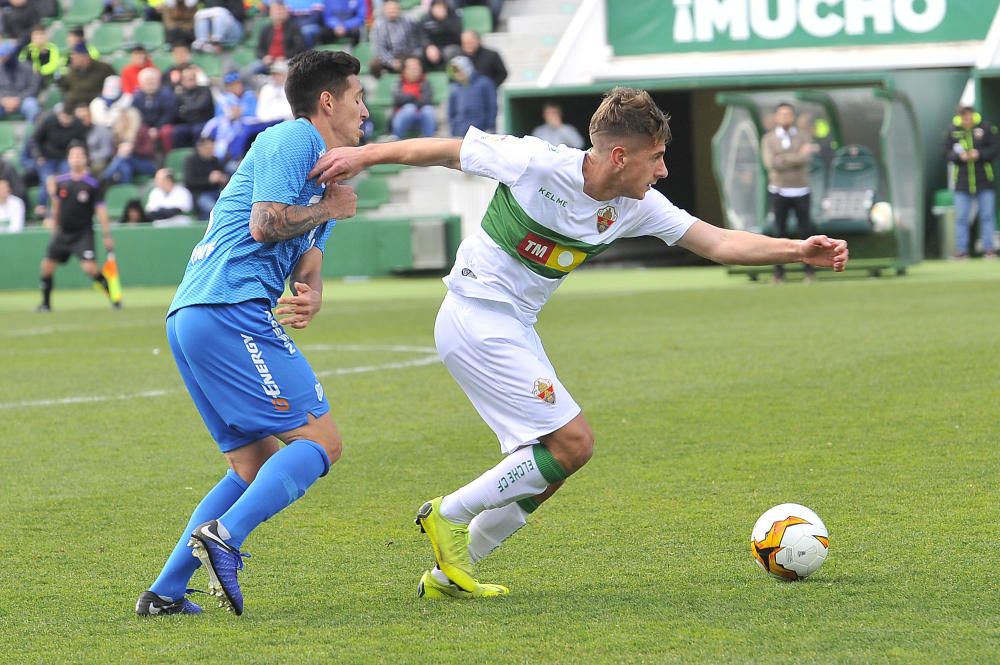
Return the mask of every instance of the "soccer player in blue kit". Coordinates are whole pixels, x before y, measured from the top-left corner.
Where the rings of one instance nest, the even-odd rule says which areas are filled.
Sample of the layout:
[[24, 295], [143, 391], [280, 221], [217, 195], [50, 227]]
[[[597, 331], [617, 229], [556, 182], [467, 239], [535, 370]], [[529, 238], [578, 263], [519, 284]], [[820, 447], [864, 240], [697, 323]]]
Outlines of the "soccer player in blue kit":
[[[358, 199], [351, 188], [333, 183], [323, 186], [307, 177], [318, 158], [331, 147], [358, 145], [368, 114], [359, 77], [359, 60], [343, 52], [307, 51], [290, 60], [285, 92], [296, 119], [273, 126], [258, 136], [216, 204], [203, 239], [196, 246], [167, 315], [166, 333], [179, 370], [196, 407], [231, 468], [198, 504], [158, 578], [138, 599], [135, 611], [141, 616], [202, 612], [200, 607], [185, 597], [190, 579], [201, 563], [209, 574], [209, 591], [229, 610], [242, 615], [243, 599], [237, 576], [246, 555], [239, 550], [252, 530], [299, 498], [341, 456], [341, 439], [322, 387], [309, 364], [282, 327], [305, 328], [321, 307], [323, 248], [336, 220], [354, 216]], [[281, 297], [287, 280], [293, 295]]]

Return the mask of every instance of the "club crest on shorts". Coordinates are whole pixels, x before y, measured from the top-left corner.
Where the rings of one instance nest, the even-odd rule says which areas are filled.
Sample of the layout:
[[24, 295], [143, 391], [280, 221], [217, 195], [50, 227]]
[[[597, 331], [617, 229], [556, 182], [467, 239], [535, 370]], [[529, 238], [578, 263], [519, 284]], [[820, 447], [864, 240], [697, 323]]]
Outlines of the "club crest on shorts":
[[599, 233], [602, 233], [612, 226], [619, 216], [616, 209], [614, 206], [609, 205], [597, 211], [597, 228]]
[[540, 399], [545, 401], [550, 404], [555, 404], [556, 400], [556, 396], [554, 390], [554, 386], [552, 382], [545, 379], [539, 378], [534, 382], [533, 389], [533, 394]]

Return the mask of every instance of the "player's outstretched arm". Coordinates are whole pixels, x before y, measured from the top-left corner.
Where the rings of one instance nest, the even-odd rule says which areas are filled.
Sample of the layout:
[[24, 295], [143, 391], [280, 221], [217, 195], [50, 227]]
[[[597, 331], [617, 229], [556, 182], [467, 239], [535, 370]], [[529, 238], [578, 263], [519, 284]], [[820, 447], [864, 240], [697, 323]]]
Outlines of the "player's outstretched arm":
[[719, 228], [699, 220], [689, 228], [678, 244], [695, 253], [718, 263], [729, 265], [763, 265], [801, 262], [820, 267], [828, 267], [838, 272], [843, 271], [849, 255], [846, 241], [818, 235], [802, 240], [775, 238], [740, 231]]
[[349, 187], [331, 183], [327, 187], [322, 200], [311, 206], [298, 206], [272, 202], [260, 201], [253, 204], [249, 226], [252, 237], [259, 242], [276, 242], [290, 239], [307, 233], [330, 219], [345, 219], [351, 217], [356, 213], [357, 201], [356, 193]]
[[447, 138], [419, 138], [392, 142], [372, 144], [358, 147], [342, 147], [330, 149], [316, 163], [309, 175], [321, 184], [335, 182], [353, 177], [365, 169], [377, 164], [398, 164], [414, 166], [443, 166], [457, 170], [461, 170], [460, 153], [463, 139]]

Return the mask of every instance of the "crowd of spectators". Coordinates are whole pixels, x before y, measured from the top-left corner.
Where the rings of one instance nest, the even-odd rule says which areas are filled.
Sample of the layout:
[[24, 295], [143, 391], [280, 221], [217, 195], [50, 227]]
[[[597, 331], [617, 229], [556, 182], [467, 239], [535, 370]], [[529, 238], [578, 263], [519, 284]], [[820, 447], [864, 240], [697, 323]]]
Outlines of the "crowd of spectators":
[[[425, 0], [404, 10], [399, 0], [105, 0], [104, 16], [84, 27], [57, 22], [68, 5], [57, 0], [0, 0], [0, 121], [26, 121], [29, 127], [16, 154], [8, 151], [0, 162], [0, 230], [20, 230], [25, 215], [39, 219], [48, 215], [50, 184], [56, 175], [66, 171], [68, 147], [78, 141], [87, 146], [90, 172], [106, 186], [150, 182], [148, 201], [168, 201], [156, 208], [140, 201], [128, 201], [121, 222], [205, 218], [258, 132], [293, 115], [284, 92], [288, 60], [308, 48], [342, 44], [346, 51], [365, 46], [363, 67], [372, 97], [376, 78], [393, 75], [391, 103], [383, 118], [376, 112], [366, 128], [368, 138], [382, 141], [404, 136], [463, 135], [469, 125], [495, 131], [498, 87], [508, 75], [499, 54], [482, 46], [478, 32], [463, 29], [461, 10], [471, 4], [486, 5], [498, 20], [501, 1]], [[162, 22], [165, 45], [127, 42], [113, 53], [101, 53], [90, 39], [102, 22], [129, 21], [133, 30], [143, 22]], [[450, 78], [447, 96], [429, 81], [428, 72], [434, 76]], [[185, 162], [173, 161], [175, 170], [165, 169], [169, 154], [184, 149]], [[207, 73], [203, 57], [215, 57], [222, 65]], [[232, 58], [236, 48], [254, 55], [252, 62]], [[53, 40], [53, 27], [63, 32]]]

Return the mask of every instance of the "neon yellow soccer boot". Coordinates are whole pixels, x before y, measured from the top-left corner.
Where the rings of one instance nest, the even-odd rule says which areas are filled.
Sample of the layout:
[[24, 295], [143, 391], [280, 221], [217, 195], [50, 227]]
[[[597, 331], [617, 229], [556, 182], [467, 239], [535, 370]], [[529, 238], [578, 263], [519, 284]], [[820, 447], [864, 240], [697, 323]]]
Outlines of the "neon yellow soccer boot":
[[476, 589], [471, 592], [465, 591], [453, 583], [443, 584], [436, 579], [429, 569], [421, 577], [417, 588], [418, 597], [429, 599], [445, 599], [450, 598], [466, 600], [480, 598], [501, 597], [509, 594], [509, 588], [496, 584], [484, 584], [476, 582]]
[[451, 522], [439, 514], [442, 497], [437, 497], [423, 504], [418, 511], [415, 522], [429, 538], [439, 567], [447, 577], [463, 590], [470, 593], [475, 592], [477, 585], [472, 573], [472, 565], [468, 551], [468, 525]]

